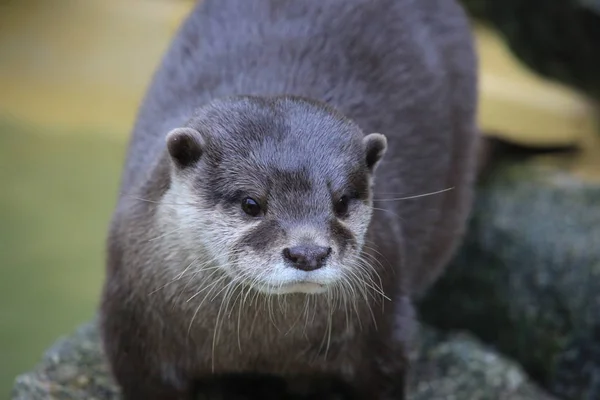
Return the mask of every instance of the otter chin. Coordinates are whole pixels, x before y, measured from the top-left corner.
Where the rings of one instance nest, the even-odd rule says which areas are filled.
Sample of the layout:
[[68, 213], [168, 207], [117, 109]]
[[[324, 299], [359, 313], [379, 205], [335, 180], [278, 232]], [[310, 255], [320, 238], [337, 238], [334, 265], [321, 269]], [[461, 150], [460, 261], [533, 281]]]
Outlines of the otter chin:
[[253, 287], [265, 294], [290, 294], [294, 293], [317, 294], [326, 292], [328, 288], [326, 284], [318, 283], [310, 281], [293, 281], [276, 285], [265, 283], [253, 285]]
[[316, 270], [307, 271], [301, 270], [282, 264], [274, 267], [273, 272], [259, 281], [250, 283], [255, 289], [267, 294], [277, 294], [300, 293], [314, 294], [327, 292], [328, 290], [332, 290], [339, 285], [342, 279], [341, 273], [330, 267], [324, 266]]

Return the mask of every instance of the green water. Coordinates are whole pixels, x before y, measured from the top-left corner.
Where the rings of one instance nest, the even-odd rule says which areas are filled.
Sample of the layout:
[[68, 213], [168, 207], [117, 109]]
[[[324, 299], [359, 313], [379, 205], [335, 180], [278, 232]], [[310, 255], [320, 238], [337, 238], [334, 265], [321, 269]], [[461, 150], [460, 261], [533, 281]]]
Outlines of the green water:
[[103, 254], [105, 233], [115, 199], [125, 143], [102, 138], [101, 134], [83, 132], [70, 135], [54, 135], [0, 120], [0, 398], [6, 398], [5, 394], [10, 392], [15, 375], [33, 367], [47, 347], [62, 335], [67, 334], [79, 324], [91, 318], [95, 310], [103, 277]]

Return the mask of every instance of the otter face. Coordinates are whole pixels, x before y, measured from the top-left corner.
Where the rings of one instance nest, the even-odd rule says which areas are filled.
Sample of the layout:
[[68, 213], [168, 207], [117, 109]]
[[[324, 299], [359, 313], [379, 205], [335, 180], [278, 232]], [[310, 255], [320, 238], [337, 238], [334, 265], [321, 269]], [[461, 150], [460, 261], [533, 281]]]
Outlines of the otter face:
[[214, 102], [200, 110], [186, 127], [173, 130], [167, 136], [167, 148], [172, 161], [171, 187], [167, 195], [171, 204], [179, 204], [175, 213], [178, 227], [183, 232], [192, 259], [206, 253], [232, 282], [250, 286], [261, 292], [272, 294], [295, 293], [317, 293], [370, 281], [371, 268], [361, 254], [371, 217], [371, 189], [374, 171], [386, 150], [387, 143], [384, 136], [374, 133], [365, 136], [356, 125], [333, 110], [305, 100], [290, 97], [270, 98], [245, 97]]

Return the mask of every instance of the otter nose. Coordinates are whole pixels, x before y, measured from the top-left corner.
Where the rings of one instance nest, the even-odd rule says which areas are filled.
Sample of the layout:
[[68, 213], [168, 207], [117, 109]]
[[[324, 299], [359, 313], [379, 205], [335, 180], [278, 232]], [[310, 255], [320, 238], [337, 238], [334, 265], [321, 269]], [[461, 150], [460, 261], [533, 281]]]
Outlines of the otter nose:
[[306, 271], [310, 271], [318, 269], [324, 266], [327, 259], [331, 252], [331, 247], [325, 247], [313, 245], [302, 245], [283, 249], [283, 257], [290, 262], [295, 268]]

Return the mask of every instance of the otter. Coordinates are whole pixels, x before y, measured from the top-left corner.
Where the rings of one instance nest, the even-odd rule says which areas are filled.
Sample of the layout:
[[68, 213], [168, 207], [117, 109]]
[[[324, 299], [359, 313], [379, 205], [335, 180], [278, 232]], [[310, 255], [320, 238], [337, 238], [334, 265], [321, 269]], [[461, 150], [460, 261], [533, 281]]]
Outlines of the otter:
[[204, 0], [195, 5], [168, 48], [142, 102], [127, 151], [119, 196], [107, 238], [107, 267], [100, 308], [102, 341], [111, 369], [125, 399], [193, 399], [197, 382], [225, 374], [269, 374], [287, 379], [296, 376], [335, 376], [350, 386], [360, 399], [405, 399], [409, 340], [416, 320], [411, 303], [439, 277], [462, 238], [471, 205], [479, 135], [476, 124], [477, 62], [468, 18], [456, 0]]

